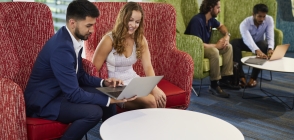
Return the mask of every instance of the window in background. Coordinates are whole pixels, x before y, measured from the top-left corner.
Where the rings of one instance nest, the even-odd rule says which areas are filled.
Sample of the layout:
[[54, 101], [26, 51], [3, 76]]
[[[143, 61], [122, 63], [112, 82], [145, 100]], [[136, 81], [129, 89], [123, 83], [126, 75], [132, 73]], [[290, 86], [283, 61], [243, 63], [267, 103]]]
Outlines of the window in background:
[[292, 6], [292, 14], [294, 18], [294, 0], [291, 0]]
[[[61, 28], [61, 27], [65, 25], [66, 14], [66, 10], [68, 5], [72, 0], [35, 0], [35, 2], [39, 2], [44, 3], [49, 6], [52, 12], [52, 14], [54, 25], [55, 31], [56, 31]], [[90, 0], [88, 1], [97, 2], [124, 2], [129, 1], [142, 2], [146, 2], [151, 0]], [[2, 0], [0, 0], [0, 1], [4, 1]]]

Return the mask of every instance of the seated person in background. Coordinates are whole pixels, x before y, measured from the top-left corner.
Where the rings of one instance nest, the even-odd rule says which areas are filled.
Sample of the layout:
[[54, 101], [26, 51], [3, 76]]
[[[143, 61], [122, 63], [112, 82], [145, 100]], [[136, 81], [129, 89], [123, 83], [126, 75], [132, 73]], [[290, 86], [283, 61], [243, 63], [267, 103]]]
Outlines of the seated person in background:
[[[204, 57], [209, 59], [210, 67], [210, 76], [211, 84], [209, 90], [212, 94], [227, 98], [229, 97], [229, 94], [222, 90], [219, 86], [224, 86], [233, 89], [240, 89], [240, 86], [234, 86], [230, 83], [231, 77], [233, 74], [233, 65], [232, 46], [229, 44], [230, 34], [225, 26], [219, 23], [215, 18], [219, 14], [220, 10], [220, 0], [203, 0], [200, 9], [200, 13], [194, 16], [189, 23], [185, 32], [185, 34], [193, 35], [197, 36], [201, 38], [204, 44]], [[208, 44], [211, 36], [212, 28], [216, 28], [225, 36], [219, 40], [216, 44]], [[223, 63], [222, 68], [220, 71], [219, 60], [219, 55], [222, 54], [223, 58]], [[219, 85], [218, 83], [219, 80]]]
[[[121, 8], [116, 20], [114, 27], [111, 32], [108, 32], [102, 39], [98, 45], [95, 51], [93, 58], [93, 63], [99, 71], [105, 61], [106, 61], [108, 72], [108, 76], [111, 78], [117, 78], [122, 79], [126, 86], [133, 78], [138, 77], [137, 73], [133, 70], [133, 64], [136, 64], [137, 59], [141, 59], [144, 70], [146, 76], [155, 76], [155, 75], [151, 61], [150, 54], [147, 41], [143, 34], [144, 30], [143, 26], [144, 20], [144, 13], [141, 6], [137, 3], [133, 2], [129, 2]], [[166, 104], [166, 96], [163, 91], [156, 86], [147, 97], [140, 97], [130, 102], [125, 102], [124, 104], [120, 104], [120, 107], [127, 109], [152, 108], [164, 108]]]
[[[239, 63], [239, 65], [240, 83], [243, 88], [246, 84], [246, 81], [242, 67], [242, 64], [241, 59], [242, 55], [241, 51], [251, 51], [256, 54], [257, 57], [263, 58], [267, 58], [272, 55], [274, 46], [274, 22], [272, 17], [268, 15], [267, 16], [268, 11], [268, 7], [264, 4], [258, 4], [254, 6], [253, 11], [253, 15], [244, 19], [241, 23], [240, 26], [240, 30], [242, 38], [243, 39], [236, 39], [231, 41], [231, 43], [233, 47], [233, 59], [234, 61]], [[256, 80], [258, 75], [260, 71], [260, 69], [253, 68], [250, 80], [247, 84], [247, 87], [255, 87], [257, 83]], [[265, 36], [267, 38], [264, 38], [264, 34]]]
[[26, 113], [28, 117], [43, 118], [67, 124], [71, 123], [66, 131], [60, 140], [81, 140], [82, 138], [88, 131], [99, 123], [101, 119], [104, 120], [116, 114], [116, 106], [112, 103], [118, 103], [135, 100], [136, 96], [130, 99], [116, 100], [112, 99], [95, 89], [96, 87], [105, 86], [115, 86], [118, 84], [122, 84], [122, 81], [112, 78], [104, 80], [99, 78], [90, 76], [84, 71], [81, 56], [83, 44], [83, 40], [87, 40], [89, 35], [93, 32], [94, 28], [93, 27], [99, 14], [99, 12], [95, 5], [86, 0], [73, 0], [68, 6], [66, 14], [66, 26], [64, 26], [53, 36], [48, 40], [39, 53], [34, 65], [24, 94], [26, 105]]

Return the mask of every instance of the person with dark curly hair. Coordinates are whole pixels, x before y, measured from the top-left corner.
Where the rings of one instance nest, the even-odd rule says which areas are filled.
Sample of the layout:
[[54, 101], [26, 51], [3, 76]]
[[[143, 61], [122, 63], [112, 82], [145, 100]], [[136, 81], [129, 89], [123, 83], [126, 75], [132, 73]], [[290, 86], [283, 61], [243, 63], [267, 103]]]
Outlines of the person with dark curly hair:
[[[150, 53], [147, 41], [144, 35], [144, 12], [142, 8], [139, 3], [133, 2], [127, 2], [120, 10], [115, 23], [113, 29], [104, 36], [98, 45], [95, 51], [92, 62], [96, 67], [99, 71], [106, 60], [108, 75], [111, 78], [117, 78], [123, 80], [123, 82], [126, 86], [133, 78], [140, 76], [133, 70], [133, 65], [140, 59], [142, 63], [144, 71], [146, 76], [156, 76], [152, 66]], [[166, 95], [161, 89], [156, 86], [151, 92], [150, 94], [144, 97], [139, 97], [132, 101], [119, 104], [120, 107], [130, 110], [132, 109], [151, 108], [164, 108], [166, 104]]]
[[[230, 38], [230, 34], [225, 26], [215, 19], [220, 12], [220, 0], [203, 0], [200, 9], [200, 13], [194, 16], [190, 21], [184, 34], [194, 35], [202, 39], [204, 47], [204, 57], [209, 59], [210, 67], [210, 76], [211, 84], [208, 90], [213, 94], [222, 97], [227, 98], [231, 96], [220, 88], [223, 87], [234, 89], [240, 89], [240, 86], [235, 86], [231, 84], [231, 77], [233, 74], [233, 62], [232, 47], [229, 42]], [[224, 36], [215, 44], [209, 42], [212, 32], [212, 28], [217, 28]], [[221, 54], [223, 57], [223, 64], [220, 70], [219, 65], [219, 57]]]

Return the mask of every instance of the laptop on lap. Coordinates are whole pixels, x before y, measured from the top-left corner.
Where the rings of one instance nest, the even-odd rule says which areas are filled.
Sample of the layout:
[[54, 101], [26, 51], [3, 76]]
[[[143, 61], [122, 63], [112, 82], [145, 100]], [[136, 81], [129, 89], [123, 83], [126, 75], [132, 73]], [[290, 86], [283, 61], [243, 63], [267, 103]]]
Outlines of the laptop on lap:
[[164, 76], [151, 76], [149, 77], [137, 77], [133, 79], [132, 80], [127, 86], [108, 87], [100, 87], [96, 88], [96, 89], [113, 98], [119, 100], [126, 98], [130, 98], [135, 96], [140, 97], [147, 96], [158, 83], [163, 77]]
[[271, 61], [280, 59], [284, 57], [290, 45], [291, 44], [284, 44], [282, 45], [278, 45], [275, 49], [272, 55], [269, 59], [255, 58], [250, 58], [245, 61], [245, 63], [260, 65], [262, 65], [267, 61]]

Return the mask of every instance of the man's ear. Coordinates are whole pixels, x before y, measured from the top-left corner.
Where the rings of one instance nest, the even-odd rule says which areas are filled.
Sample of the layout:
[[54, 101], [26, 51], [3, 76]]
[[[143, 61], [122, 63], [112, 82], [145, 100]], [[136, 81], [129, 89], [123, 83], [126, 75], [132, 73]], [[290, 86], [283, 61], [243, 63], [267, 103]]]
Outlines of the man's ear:
[[213, 7], [210, 6], [210, 12], [214, 11], [213, 10]]
[[69, 24], [69, 28], [72, 29], [74, 29], [76, 26], [76, 20], [72, 19], [69, 19], [68, 24]]

